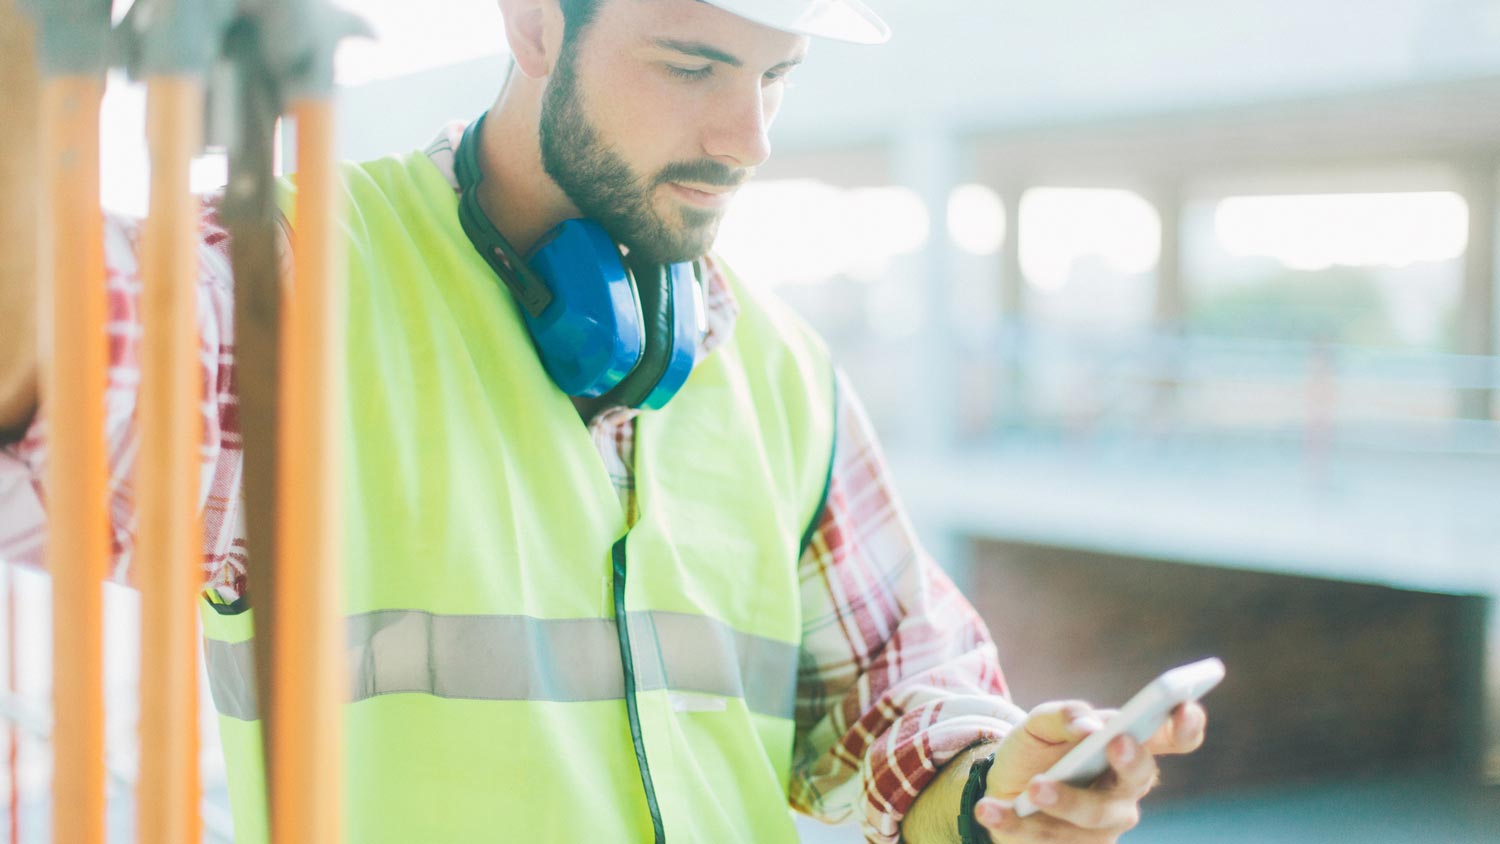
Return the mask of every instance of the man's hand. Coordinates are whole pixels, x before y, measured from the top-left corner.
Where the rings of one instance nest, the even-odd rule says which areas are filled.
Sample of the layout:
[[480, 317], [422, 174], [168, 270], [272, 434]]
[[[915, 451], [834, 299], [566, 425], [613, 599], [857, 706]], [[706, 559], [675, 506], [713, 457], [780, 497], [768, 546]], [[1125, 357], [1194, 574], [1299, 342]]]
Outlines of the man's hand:
[[[986, 796], [976, 804], [976, 816], [996, 844], [1028, 844], [1032, 842], [1065, 842], [1069, 844], [1112, 844], [1139, 821], [1139, 802], [1157, 782], [1156, 755], [1188, 754], [1202, 745], [1207, 719], [1203, 708], [1195, 703], [1177, 707], [1168, 721], [1144, 746], [1126, 735], [1112, 741], [1107, 751], [1111, 768], [1090, 787], [1080, 788], [1045, 780], [1040, 775], [1085, 737], [1103, 728], [1103, 724], [1115, 711], [1093, 709], [1086, 703], [1074, 701], [1043, 704], [1030, 712], [1028, 719], [999, 745], [987, 781]], [[1039, 812], [1022, 819], [1016, 816], [1011, 803], [1026, 789]]]

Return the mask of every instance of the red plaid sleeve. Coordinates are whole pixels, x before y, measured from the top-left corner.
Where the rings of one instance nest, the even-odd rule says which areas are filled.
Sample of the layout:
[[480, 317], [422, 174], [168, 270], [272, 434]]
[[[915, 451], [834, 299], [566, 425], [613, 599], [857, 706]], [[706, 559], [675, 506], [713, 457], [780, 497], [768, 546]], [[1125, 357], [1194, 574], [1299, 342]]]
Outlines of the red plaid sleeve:
[[828, 503], [800, 565], [804, 626], [796, 712], [797, 736], [790, 799], [795, 809], [831, 824], [857, 817], [869, 842], [892, 844], [900, 839], [900, 822], [916, 797], [949, 759], [978, 740], [1001, 738], [1024, 714], [1009, 700], [996, 649], [976, 611], [919, 544], [895, 494], [874, 431], [850, 384], [840, 375], [839, 419]]
[[[243, 588], [244, 564], [243, 524], [237, 494], [242, 465], [233, 380], [232, 288], [227, 235], [218, 222], [216, 197], [208, 199], [202, 208], [198, 254], [197, 308], [203, 393], [199, 502], [204, 514], [204, 582], [232, 592]], [[139, 263], [141, 222], [107, 214], [104, 220], [107, 310], [108, 360], [105, 406], [112, 550], [111, 580], [133, 586], [131, 562], [136, 528], [134, 468], [139, 448], [136, 414], [140, 375], [139, 347], [142, 335], [140, 304], [142, 288]], [[49, 446], [44, 406], [20, 441], [0, 450], [0, 560], [26, 565], [43, 566], [46, 529], [44, 482]]]

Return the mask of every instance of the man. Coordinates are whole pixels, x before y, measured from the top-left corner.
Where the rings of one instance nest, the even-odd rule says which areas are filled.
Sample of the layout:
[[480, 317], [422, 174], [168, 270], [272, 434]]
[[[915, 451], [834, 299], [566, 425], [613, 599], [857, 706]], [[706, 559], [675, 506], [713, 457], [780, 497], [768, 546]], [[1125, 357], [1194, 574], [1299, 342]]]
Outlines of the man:
[[[1155, 754], [1189, 752], [1201, 742], [1205, 719], [1199, 706], [1183, 707], [1146, 747], [1123, 738], [1110, 748], [1111, 773], [1086, 790], [1033, 779], [1107, 717], [1081, 702], [1055, 702], [1022, 714], [1009, 701], [994, 649], [977, 615], [910, 535], [861, 406], [816, 339], [791, 313], [708, 257], [696, 282], [704, 313], [690, 377], [662, 408], [642, 410], [587, 395], [565, 396], [542, 367], [507, 264], [492, 267], [458, 208], [469, 191], [502, 239], [525, 252], [565, 219], [591, 217], [626, 248], [632, 267], [690, 261], [708, 253], [729, 198], [770, 153], [767, 132], [812, 35], [879, 41], [884, 26], [854, 0], [500, 0], [515, 71], [480, 128], [451, 127], [425, 152], [345, 168], [350, 255], [347, 591], [354, 693], [346, 712], [350, 841], [795, 841], [786, 806], [834, 823], [857, 816], [871, 842], [958, 842], [962, 792], [975, 759], [995, 754], [972, 812], [994, 842], [1113, 842], [1136, 822], [1138, 802], [1155, 781]], [[240, 841], [264, 840], [249, 642], [252, 587], [244, 579], [231, 377], [213, 372], [219, 411], [208, 416], [207, 654], [231, 773], [231, 794]], [[210, 202], [203, 232], [203, 343], [224, 361], [232, 348], [223, 235]], [[116, 321], [131, 322], [133, 230], [114, 226], [109, 247]], [[121, 576], [129, 580], [129, 447], [115, 447]], [[46, 451], [39, 413], [7, 469], [40, 478]], [[129, 388], [113, 392], [111, 440], [129, 446], [133, 400]], [[133, 340], [114, 348], [116, 377], [128, 385]], [[1009, 802], [1028, 788], [1041, 813], [1017, 819]], [[35, 539], [0, 554], [35, 560]]]

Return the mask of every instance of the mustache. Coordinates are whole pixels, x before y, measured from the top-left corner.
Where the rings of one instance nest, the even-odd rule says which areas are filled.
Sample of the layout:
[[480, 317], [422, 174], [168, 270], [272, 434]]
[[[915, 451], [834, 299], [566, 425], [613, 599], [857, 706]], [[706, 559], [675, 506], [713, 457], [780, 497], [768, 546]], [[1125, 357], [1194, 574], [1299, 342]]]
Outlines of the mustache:
[[672, 182], [688, 182], [707, 185], [735, 188], [747, 181], [754, 173], [754, 168], [733, 168], [718, 162], [706, 159], [701, 159], [696, 161], [678, 162], [667, 165], [656, 176], [657, 185]]

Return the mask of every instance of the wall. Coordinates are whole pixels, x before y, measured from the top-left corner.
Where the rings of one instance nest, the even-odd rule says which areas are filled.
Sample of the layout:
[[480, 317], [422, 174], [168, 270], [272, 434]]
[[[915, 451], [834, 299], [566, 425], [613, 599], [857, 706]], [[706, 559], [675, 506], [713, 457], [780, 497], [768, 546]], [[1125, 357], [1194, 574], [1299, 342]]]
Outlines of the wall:
[[1016, 701], [1027, 708], [1050, 698], [1081, 697], [1102, 705], [1118, 705], [1160, 670], [1208, 655], [1218, 655], [1228, 664], [1228, 678], [1207, 700], [1211, 721], [1209, 744], [1198, 754], [1164, 763], [1162, 794], [1177, 795], [1324, 775], [1345, 776], [1411, 766], [1456, 767], [1466, 761], [1466, 738], [1476, 726], [1483, 600], [1300, 577], [1219, 569], [983, 540], [975, 544], [972, 599], [989, 624]]

